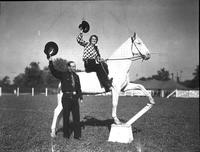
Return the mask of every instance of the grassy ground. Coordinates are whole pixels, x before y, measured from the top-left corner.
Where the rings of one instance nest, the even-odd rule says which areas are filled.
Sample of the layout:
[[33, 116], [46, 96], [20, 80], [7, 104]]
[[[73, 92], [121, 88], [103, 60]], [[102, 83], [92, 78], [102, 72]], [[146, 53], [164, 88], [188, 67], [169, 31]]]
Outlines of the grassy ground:
[[[46, 97], [41, 95], [32, 97], [30, 96], [4, 96], [0, 97], [0, 152], [49, 152], [53, 150], [56, 152], [200, 152], [199, 139], [199, 104], [198, 99], [169, 99], [155, 98], [156, 104], [155, 106], [132, 125], [134, 140], [131, 144], [126, 144], [107, 142], [109, 134], [110, 125], [112, 124], [111, 111], [111, 97], [91, 96], [84, 96], [84, 103], [80, 104], [82, 126], [82, 141], [77, 141], [72, 138], [68, 141], [63, 139], [62, 135], [62, 131], [58, 132], [56, 139], [51, 139], [50, 134], [50, 129], [53, 115], [53, 111], [56, 106], [56, 96], [50, 96]], [[126, 121], [130, 118], [146, 105], [147, 101], [147, 98], [125, 97], [120, 97], [120, 100], [118, 108], [118, 116], [122, 121]]]

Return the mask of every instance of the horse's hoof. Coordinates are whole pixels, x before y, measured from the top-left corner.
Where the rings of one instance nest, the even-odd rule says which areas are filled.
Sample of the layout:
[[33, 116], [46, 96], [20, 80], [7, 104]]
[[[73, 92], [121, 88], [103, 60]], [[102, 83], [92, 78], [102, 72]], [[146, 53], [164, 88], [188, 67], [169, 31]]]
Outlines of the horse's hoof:
[[155, 104], [155, 102], [153, 98], [150, 98], [150, 102], [151, 104]]
[[51, 134], [50, 134], [52, 138], [55, 138], [56, 136], [55, 132], [51, 132]]
[[114, 123], [117, 125], [121, 125], [122, 123], [118, 118], [114, 118]]
[[120, 120], [119, 122], [115, 122], [116, 125], [123, 125], [124, 123], [123, 124]]

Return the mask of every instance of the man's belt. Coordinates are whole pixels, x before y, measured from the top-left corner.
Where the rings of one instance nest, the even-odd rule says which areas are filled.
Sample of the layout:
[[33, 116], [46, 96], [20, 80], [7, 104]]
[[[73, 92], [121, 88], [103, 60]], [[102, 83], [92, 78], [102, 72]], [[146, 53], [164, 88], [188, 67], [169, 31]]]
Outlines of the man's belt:
[[63, 94], [76, 95], [77, 94], [76, 91], [72, 91], [74, 92], [63, 92]]

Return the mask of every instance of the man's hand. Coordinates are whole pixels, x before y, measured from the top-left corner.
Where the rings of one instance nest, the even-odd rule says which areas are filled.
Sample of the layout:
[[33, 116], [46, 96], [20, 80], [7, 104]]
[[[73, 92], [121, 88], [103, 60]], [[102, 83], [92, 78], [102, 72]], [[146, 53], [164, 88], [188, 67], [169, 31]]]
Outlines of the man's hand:
[[46, 56], [49, 61], [50, 56], [48, 53]]
[[46, 58], [50, 61], [54, 60], [52, 58], [52, 56], [48, 55], [50, 56]]

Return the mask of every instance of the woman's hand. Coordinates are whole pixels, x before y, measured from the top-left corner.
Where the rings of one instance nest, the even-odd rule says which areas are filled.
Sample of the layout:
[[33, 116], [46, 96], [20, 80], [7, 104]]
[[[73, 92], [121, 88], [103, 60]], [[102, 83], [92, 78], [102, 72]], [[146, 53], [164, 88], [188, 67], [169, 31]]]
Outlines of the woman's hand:
[[100, 62], [104, 62], [105, 60], [103, 58], [99, 57], [97, 57], [97, 61]]
[[100, 58], [100, 62], [104, 62], [105, 60], [102, 58]]

